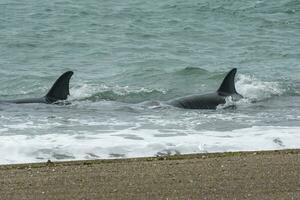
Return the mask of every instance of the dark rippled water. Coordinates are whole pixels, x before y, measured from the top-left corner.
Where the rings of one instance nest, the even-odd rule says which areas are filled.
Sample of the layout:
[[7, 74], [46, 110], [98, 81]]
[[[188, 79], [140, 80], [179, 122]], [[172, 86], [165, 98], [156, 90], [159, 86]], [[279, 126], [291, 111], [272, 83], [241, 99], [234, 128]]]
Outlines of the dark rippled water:
[[[75, 73], [71, 81], [71, 104], [62, 106], [38, 104], [26, 105], [0, 105], [0, 163], [13, 163], [68, 159], [85, 159], [146, 156], [181, 153], [294, 148], [300, 147], [300, 14], [300, 2], [296, 0], [252, 1], [216, 1], [174, 1], [99, 1], [91, 0], [79, 2], [73, 0], [44, 2], [33, 0], [23, 2], [11, 0], [3, 0], [0, 5], [0, 99], [9, 99], [40, 96], [44, 95], [58, 76], [65, 71], [72, 69]], [[216, 90], [226, 73], [233, 67], [238, 68], [236, 84], [237, 90], [246, 98], [236, 103], [237, 108], [233, 110], [185, 110], [165, 106], [164, 101], [185, 95], [202, 93]]]

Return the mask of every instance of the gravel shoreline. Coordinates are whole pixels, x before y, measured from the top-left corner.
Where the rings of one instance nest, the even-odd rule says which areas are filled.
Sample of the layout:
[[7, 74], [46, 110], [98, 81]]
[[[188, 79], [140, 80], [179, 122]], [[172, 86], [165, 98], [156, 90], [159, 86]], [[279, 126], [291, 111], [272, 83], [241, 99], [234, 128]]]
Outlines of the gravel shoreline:
[[107, 160], [74, 161], [64, 162], [53, 162], [29, 164], [5, 165], [0, 165], [0, 199], [66, 199], [160, 199], [300, 199], [300, 149], [293, 150], [217, 153], [182, 155], [159, 157]]

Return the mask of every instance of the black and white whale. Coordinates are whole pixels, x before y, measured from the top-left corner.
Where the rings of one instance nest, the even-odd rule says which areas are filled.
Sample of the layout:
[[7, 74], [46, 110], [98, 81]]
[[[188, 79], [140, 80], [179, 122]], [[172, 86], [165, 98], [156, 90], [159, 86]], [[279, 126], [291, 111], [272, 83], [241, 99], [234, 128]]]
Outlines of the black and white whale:
[[62, 100], [66, 100], [69, 94], [69, 83], [71, 76], [72, 78], [73, 73], [72, 71], [68, 71], [64, 73], [63, 73], [55, 82], [49, 91], [44, 97], [36, 98], [19, 99], [15, 100], [5, 100], [1, 101], [0, 99], [0, 103], [13, 103], [17, 104], [32, 103], [41, 103], [52, 104]]
[[231, 96], [233, 100], [238, 100], [244, 97], [241, 96], [243, 95], [238, 94], [235, 88], [235, 84], [234, 80], [237, 69], [235, 68], [228, 72], [219, 88], [216, 92], [200, 95], [194, 95], [182, 97], [169, 101], [168, 104], [177, 107], [187, 109], [216, 109], [218, 105], [221, 105], [226, 103], [226, 98]]

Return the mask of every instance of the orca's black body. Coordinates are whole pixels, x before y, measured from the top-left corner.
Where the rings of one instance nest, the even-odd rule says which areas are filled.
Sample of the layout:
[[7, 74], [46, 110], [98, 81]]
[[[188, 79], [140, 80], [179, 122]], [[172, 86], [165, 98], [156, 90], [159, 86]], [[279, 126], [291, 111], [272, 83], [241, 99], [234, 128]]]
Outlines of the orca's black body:
[[237, 70], [238, 69], [234, 68], [226, 75], [221, 85], [217, 91], [212, 93], [201, 95], [193, 95], [179, 98], [169, 101], [168, 103], [173, 106], [186, 109], [216, 109], [218, 105], [221, 105], [226, 103], [226, 102], [225, 98], [230, 96], [234, 99], [238, 99], [242, 98], [242, 95], [238, 94], [235, 88], [235, 82], [234, 84], [235, 75]]
[[63, 74], [58, 78], [49, 91], [44, 97], [38, 98], [19, 99], [15, 100], [6, 100], [0, 101], [0, 103], [13, 103], [17, 104], [32, 103], [42, 103], [51, 104], [61, 100], [66, 100], [69, 94], [69, 83], [71, 76], [72, 78], [73, 73], [72, 71], [68, 71]]

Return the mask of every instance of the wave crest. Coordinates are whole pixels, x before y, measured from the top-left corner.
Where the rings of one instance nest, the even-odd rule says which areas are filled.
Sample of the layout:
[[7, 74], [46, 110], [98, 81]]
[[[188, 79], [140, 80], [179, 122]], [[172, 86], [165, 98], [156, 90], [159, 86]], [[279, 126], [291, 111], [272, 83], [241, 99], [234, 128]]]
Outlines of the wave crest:
[[157, 89], [143, 88], [145, 87], [140, 88], [127, 86], [109, 86], [104, 84], [98, 85], [93, 85], [83, 84], [83, 85], [72, 89], [72, 94], [71, 99], [76, 100], [83, 100], [98, 101], [102, 100], [119, 101], [134, 103], [135, 103], [151, 99], [159, 98], [159, 96], [166, 94], [166, 91], [162, 89]]

